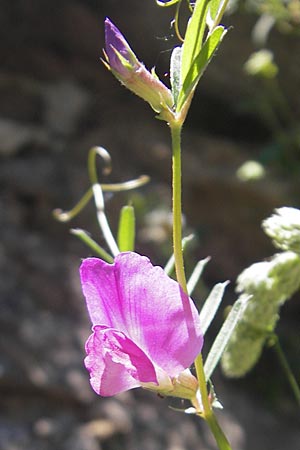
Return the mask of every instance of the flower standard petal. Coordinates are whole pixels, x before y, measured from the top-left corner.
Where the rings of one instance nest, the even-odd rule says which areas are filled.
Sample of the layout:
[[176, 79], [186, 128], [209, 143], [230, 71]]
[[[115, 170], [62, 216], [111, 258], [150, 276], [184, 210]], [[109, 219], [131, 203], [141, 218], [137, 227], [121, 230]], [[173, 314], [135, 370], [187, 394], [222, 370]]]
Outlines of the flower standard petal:
[[203, 340], [197, 311], [193, 303], [176, 282], [168, 277], [160, 267], [154, 267], [147, 258], [132, 252], [126, 252], [118, 255], [115, 259], [115, 263], [111, 265], [95, 258], [90, 258], [82, 262], [81, 271], [82, 286], [93, 325], [101, 324], [112, 327], [122, 332], [144, 351], [151, 361], [166, 372], [171, 377], [177, 376], [181, 371], [189, 367], [197, 355], [201, 351]]
[[178, 372], [188, 368], [202, 348], [202, 335], [198, 313], [193, 303], [181, 289], [178, 283], [168, 277], [161, 267], [154, 267], [148, 259], [135, 253], [122, 253], [115, 260], [115, 271], [120, 291], [123, 295], [123, 306], [126, 316], [131, 318], [127, 325], [130, 335], [135, 342], [139, 342], [140, 347], [144, 349], [154, 362], [172, 376], [176, 376]]
[[103, 326], [94, 326], [93, 333], [89, 338], [86, 344], [87, 357], [85, 359], [86, 368], [90, 371], [91, 384], [96, 393], [103, 396], [110, 396], [137, 387], [141, 386], [141, 383], [151, 383], [158, 384], [154, 365], [141, 349], [121, 332], [117, 330]]
[[80, 269], [80, 274], [83, 293], [86, 299], [88, 311], [93, 325], [103, 325], [117, 329], [126, 333], [126, 328], [124, 323], [124, 319], [122, 315], [122, 308], [121, 299], [119, 295], [119, 291], [114, 274], [114, 265], [107, 264], [99, 258], [87, 258], [82, 262]]

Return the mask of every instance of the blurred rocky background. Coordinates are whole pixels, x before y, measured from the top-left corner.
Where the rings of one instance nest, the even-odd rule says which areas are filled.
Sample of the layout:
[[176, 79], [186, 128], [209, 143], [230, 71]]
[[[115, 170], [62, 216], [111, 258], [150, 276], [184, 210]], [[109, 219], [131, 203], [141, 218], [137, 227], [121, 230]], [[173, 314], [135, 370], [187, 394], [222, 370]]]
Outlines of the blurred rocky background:
[[[102, 145], [110, 151], [114, 169], [107, 181], [123, 181], [145, 174], [151, 175], [151, 183], [135, 192], [107, 197], [107, 211], [115, 231], [120, 207], [130, 200], [136, 207], [139, 231], [137, 249], [162, 265], [171, 252], [170, 235], [170, 142], [167, 127], [154, 119], [149, 107], [118, 84], [100, 62], [103, 44], [103, 21], [107, 15], [119, 26], [147, 67], [156, 66], [159, 74], [167, 80], [170, 51], [175, 39], [170, 28], [172, 10], [158, 8], [153, 0], [140, 1], [134, 0], [0, 0], [0, 263], [1, 267], [0, 290], [1, 313], [0, 322], [0, 450], [203, 450], [216, 448], [208, 432], [199, 419], [172, 411], [168, 406], [179, 406], [169, 399], [163, 400], [140, 390], [109, 399], [98, 398], [90, 388], [87, 373], [83, 366], [84, 343], [91, 330], [79, 284], [78, 271], [80, 260], [92, 252], [68, 232], [70, 227], [80, 227], [90, 231], [95, 239], [102, 242], [92, 204], [69, 225], [55, 222], [51, 211], [58, 207], [69, 210], [89, 186], [86, 165], [88, 151], [91, 146]], [[259, 225], [277, 206], [300, 206], [299, 189], [300, 159], [299, 155], [300, 77], [299, 1], [290, 2], [291, 15], [287, 16], [276, 9], [270, 15], [267, 2], [234, 4], [233, 12], [225, 20], [231, 30], [202, 80], [184, 130], [183, 141], [185, 233], [194, 232], [196, 239], [190, 248], [188, 266], [209, 255], [213, 258], [205, 272], [199, 299], [218, 281], [232, 280], [223, 305], [234, 302], [234, 279], [247, 266], [276, 252]], [[230, 382], [218, 372], [214, 383], [224, 408], [219, 417], [235, 450], [298, 450], [300, 446], [299, 412], [274, 353], [267, 349], [254, 371], [243, 380]], [[284, 306], [278, 332], [296, 376], [300, 379], [300, 298], [294, 298]], [[274, 54], [279, 71], [275, 86], [247, 75], [243, 68], [245, 62], [263, 41]], [[247, 160], [257, 160], [264, 166], [265, 176], [258, 180], [238, 178], [237, 171]], [[278, 100], [278, 84], [283, 97]]]

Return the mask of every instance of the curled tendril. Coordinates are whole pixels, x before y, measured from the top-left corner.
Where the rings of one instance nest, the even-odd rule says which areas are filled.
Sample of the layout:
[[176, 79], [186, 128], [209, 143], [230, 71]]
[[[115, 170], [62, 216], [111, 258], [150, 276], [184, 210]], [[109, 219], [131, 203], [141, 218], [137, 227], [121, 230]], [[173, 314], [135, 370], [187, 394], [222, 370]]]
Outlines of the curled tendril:
[[90, 180], [92, 184], [94, 184], [98, 183], [97, 169], [96, 164], [96, 155], [100, 156], [104, 165], [102, 172], [103, 175], [108, 175], [111, 173], [112, 167], [111, 158], [109, 152], [103, 147], [99, 146], [95, 146], [90, 149], [88, 156], [88, 171]]
[[[88, 172], [91, 183], [91, 187], [86, 192], [75, 206], [69, 211], [64, 211], [57, 209], [53, 211], [54, 217], [61, 222], [66, 222], [78, 215], [93, 197], [95, 202], [97, 219], [104, 238], [113, 257], [115, 257], [120, 251], [112, 233], [105, 213], [105, 207], [103, 195], [103, 191], [108, 191], [112, 192], [125, 191], [141, 186], [149, 181], [149, 177], [144, 175], [136, 179], [122, 183], [106, 184], [99, 184], [96, 163], [96, 156], [100, 156], [104, 164], [102, 170], [102, 175], [106, 175], [110, 173], [112, 169], [111, 158], [109, 153], [104, 147], [92, 147], [89, 152], [88, 157]], [[111, 263], [113, 260], [112, 256], [96, 243], [84, 230], [78, 229], [72, 229], [70, 232], [79, 238], [101, 257], [108, 262]]]
[[[184, 42], [184, 38], [181, 34], [179, 28], [179, 19], [180, 9], [182, 2], [182, 0], [167, 0], [163, 1], [159, 0], [156, 0], [156, 4], [161, 7], [169, 7], [175, 5], [176, 5], [176, 8], [174, 18], [171, 23], [174, 27], [175, 32], [178, 39], [182, 42]], [[189, 10], [192, 14], [193, 11], [194, 5], [195, 2], [189, 1], [191, 0], [186, 0]]]
[[176, 34], [178, 38], [181, 42], [184, 42], [184, 39], [181, 34], [179, 28], [179, 15], [181, 3], [181, 1], [180, 0], [177, 4], [174, 19], [174, 29]]
[[[89, 177], [92, 185], [98, 184], [98, 180], [96, 164], [96, 155], [101, 156], [104, 163], [104, 166], [102, 170], [102, 175], [108, 175], [112, 169], [110, 153], [102, 147], [94, 147], [90, 149], [88, 157], [88, 167]], [[72, 209], [68, 211], [64, 211], [60, 209], [55, 209], [53, 212], [54, 217], [61, 222], [68, 222], [78, 215], [85, 207], [93, 197], [93, 187], [91, 186], [85, 193]], [[120, 183], [104, 183], [100, 185], [103, 192], [118, 192], [132, 190], [144, 185], [150, 181], [149, 177], [145, 175], [141, 175], [139, 178]]]
[[182, 0], [165, 0], [167, 1], [156, 0], [156, 4], [161, 7], [167, 7], [175, 5], [177, 3], [181, 3]]

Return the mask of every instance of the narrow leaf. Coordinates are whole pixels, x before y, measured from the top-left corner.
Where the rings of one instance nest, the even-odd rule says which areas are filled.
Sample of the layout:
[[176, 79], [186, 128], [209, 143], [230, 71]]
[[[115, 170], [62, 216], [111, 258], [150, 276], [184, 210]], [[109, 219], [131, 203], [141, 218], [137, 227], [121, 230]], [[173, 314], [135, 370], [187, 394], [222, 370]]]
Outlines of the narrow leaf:
[[226, 1], [227, 3], [227, 0], [211, 0], [209, 5], [208, 12], [206, 18], [206, 22], [209, 29], [210, 31], [215, 23], [215, 19], [218, 13], [218, 12], [222, 6], [222, 4]]
[[[164, 268], [164, 272], [165, 271], [167, 275], [171, 275], [174, 269], [175, 265], [175, 261], [174, 254], [172, 254]], [[182, 247], [183, 251], [185, 250], [187, 245], [194, 237], [194, 235], [192, 234], [187, 236], [182, 239]]]
[[230, 0], [211, 0], [209, 6], [208, 12], [206, 18], [206, 22], [209, 29], [209, 32], [212, 32], [214, 28], [216, 28], [219, 24], [224, 14]]
[[208, 257], [204, 259], [199, 261], [198, 262], [195, 267], [188, 281], [187, 286], [188, 294], [191, 295], [197, 284], [207, 263], [209, 262], [210, 258], [211, 257]]
[[209, 0], [197, 0], [194, 9], [193, 13], [188, 23], [184, 41], [182, 48], [181, 80], [183, 83], [192, 66], [202, 47], [204, 33], [206, 25], [206, 16]]
[[207, 357], [205, 362], [204, 369], [206, 380], [210, 378], [218, 363], [233, 332], [235, 327], [241, 318], [244, 310], [248, 301], [250, 297], [248, 296], [241, 296], [234, 304], [231, 310], [221, 328], [213, 344]]
[[127, 205], [122, 208], [120, 216], [118, 232], [118, 246], [121, 252], [128, 251], [133, 251], [135, 244], [135, 216], [134, 209], [131, 205]]
[[221, 303], [226, 286], [229, 284], [229, 280], [225, 282], [216, 284], [211, 291], [202, 308], [200, 312], [200, 318], [202, 333], [205, 334], [213, 319]]
[[173, 51], [171, 56], [170, 67], [170, 78], [172, 90], [173, 97], [176, 105], [178, 96], [181, 89], [181, 80], [180, 76], [181, 64], [181, 55], [182, 47], [175, 47]]
[[202, 48], [198, 54], [194, 59], [188, 72], [183, 82], [181, 91], [178, 98], [177, 107], [178, 112], [195, 88], [210, 61], [227, 31], [223, 26], [218, 26], [207, 39], [205, 43]]
[[75, 228], [77, 229], [72, 229], [71, 228], [70, 233], [76, 236], [90, 248], [91, 248], [93, 252], [99, 256], [105, 261], [109, 263], [113, 263], [113, 257], [109, 254], [95, 241], [91, 238], [87, 232], [81, 229]]

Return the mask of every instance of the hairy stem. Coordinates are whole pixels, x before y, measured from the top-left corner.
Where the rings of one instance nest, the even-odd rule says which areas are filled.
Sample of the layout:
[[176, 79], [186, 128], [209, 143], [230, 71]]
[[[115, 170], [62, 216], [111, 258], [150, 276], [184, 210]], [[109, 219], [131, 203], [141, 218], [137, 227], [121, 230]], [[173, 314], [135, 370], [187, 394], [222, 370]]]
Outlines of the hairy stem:
[[182, 124], [175, 123], [170, 124], [172, 143], [172, 188], [173, 194], [172, 198], [173, 220], [173, 248], [175, 263], [175, 268], [177, 280], [185, 292], [187, 292], [187, 288], [184, 265], [182, 246], [182, 203], [181, 196], [182, 198], [181, 177], [181, 136]]
[[[173, 194], [172, 198], [173, 214], [173, 248], [175, 264], [176, 277], [183, 290], [187, 293], [187, 286], [184, 265], [182, 242], [182, 185], [181, 162], [181, 140], [182, 122], [173, 121], [170, 125], [172, 140], [172, 188]], [[203, 412], [203, 417], [207, 422], [216, 441], [220, 450], [232, 450], [223, 432], [218, 423], [211, 406], [208, 395], [202, 357], [200, 353], [195, 361], [195, 364], [201, 397]]]
[[199, 385], [203, 410], [203, 414], [202, 416], [207, 422], [219, 448], [219, 450], [231, 450], [231, 447], [216, 418], [209, 400], [204, 370], [202, 356], [200, 353], [195, 360], [195, 365], [197, 377]]

